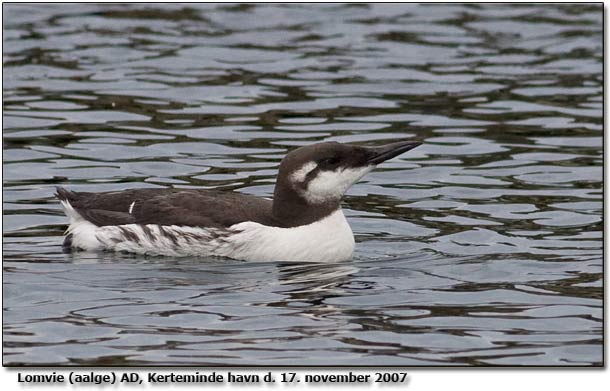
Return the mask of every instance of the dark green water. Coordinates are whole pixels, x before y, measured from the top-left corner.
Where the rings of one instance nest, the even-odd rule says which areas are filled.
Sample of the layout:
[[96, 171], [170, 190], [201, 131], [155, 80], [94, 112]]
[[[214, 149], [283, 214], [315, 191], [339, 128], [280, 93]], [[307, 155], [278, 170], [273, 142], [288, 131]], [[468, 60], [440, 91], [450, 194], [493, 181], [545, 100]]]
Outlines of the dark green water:
[[[603, 244], [602, 197], [602, 6], [580, 5], [133, 5], [3, 5], [3, 73], [3, 265], [4, 365], [52, 364], [468, 365], [600, 365], [602, 361], [602, 248]], [[104, 191], [138, 187], [213, 187], [270, 197], [279, 160], [290, 148], [322, 140], [379, 144], [395, 138], [420, 138], [426, 144], [372, 172], [349, 192], [344, 205], [358, 243], [352, 262], [331, 265], [262, 263], [200, 259], [145, 258], [118, 254], [63, 254], [60, 245], [67, 220], [52, 195], [57, 184], [76, 190]]]

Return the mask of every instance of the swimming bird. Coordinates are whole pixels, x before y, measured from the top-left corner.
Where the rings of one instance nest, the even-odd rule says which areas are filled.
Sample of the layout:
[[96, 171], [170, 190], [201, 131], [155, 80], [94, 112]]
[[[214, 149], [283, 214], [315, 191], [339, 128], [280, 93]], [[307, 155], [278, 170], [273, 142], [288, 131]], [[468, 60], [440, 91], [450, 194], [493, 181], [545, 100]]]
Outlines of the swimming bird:
[[56, 195], [70, 221], [63, 247], [85, 250], [110, 250], [155, 255], [180, 256], [218, 256], [251, 261], [303, 261], [326, 262], [342, 261], [351, 258], [355, 244], [352, 231], [341, 209], [341, 200], [350, 187], [379, 164], [421, 145], [420, 141], [398, 141], [380, 146], [364, 146], [334, 142], [323, 142], [301, 147], [289, 152], [281, 161], [272, 200], [234, 192], [194, 189], [134, 189], [121, 191], [97, 193], [69, 191], [58, 186]]

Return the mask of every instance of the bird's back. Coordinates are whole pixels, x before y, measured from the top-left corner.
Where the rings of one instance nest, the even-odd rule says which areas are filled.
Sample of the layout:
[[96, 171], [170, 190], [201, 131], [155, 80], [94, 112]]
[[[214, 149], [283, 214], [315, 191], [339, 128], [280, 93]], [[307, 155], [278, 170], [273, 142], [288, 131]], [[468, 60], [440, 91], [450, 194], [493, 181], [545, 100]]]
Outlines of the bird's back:
[[222, 228], [246, 221], [251, 221], [267, 225], [275, 225], [271, 214], [272, 200], [234, 192], [220, 192], [212, 190], [190, 189], [137, 189], [114, 192], [97, 193], [69, 191], [59, 187], [56, 194], [60, 201], [69, 203], [81, 217], [96, 226], [116, 226], [130, 224], [148, 224]]

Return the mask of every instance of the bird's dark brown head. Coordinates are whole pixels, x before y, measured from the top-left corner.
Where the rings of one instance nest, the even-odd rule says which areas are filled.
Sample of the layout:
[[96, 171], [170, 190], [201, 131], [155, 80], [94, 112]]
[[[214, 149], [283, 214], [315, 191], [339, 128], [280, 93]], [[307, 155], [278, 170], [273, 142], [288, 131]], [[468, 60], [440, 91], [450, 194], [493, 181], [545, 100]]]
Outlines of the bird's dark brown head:
[[324, 142], [301, 147], [292, 151], [285, 156], [280, 165], [274, 196], [274, 215], [291, 215], [302, 213], [296, 210], [290, 210], [310, 206], [310, 214], [316, 209], [337, 209], [344, 194], [350, 187], [379, 164], [399, 155], [420, 145], [420, 141], [400, 141], [378, 146], [363, 146], [333, 142]]

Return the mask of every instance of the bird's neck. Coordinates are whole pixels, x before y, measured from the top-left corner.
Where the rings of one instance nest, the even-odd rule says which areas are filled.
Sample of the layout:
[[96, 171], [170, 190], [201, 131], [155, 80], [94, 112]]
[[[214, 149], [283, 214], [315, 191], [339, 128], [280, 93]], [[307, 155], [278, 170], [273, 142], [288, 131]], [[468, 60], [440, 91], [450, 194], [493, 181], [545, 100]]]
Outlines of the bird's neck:
[[318, 221], [340, 209], [340, 200], [313, 204], [309, 203], [305, 198], [290, 186], [278, 183], [275, 188], [273, 202], [272, 211], [273, 217], [281, 227], [292, 227], [306, 225]]

